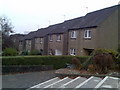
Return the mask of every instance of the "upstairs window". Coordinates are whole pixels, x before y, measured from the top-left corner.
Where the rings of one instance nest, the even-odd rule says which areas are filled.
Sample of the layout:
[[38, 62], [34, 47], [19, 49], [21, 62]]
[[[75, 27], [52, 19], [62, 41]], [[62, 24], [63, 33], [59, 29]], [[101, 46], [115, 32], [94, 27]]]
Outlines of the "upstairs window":
[[53, 41], [53, 38], [51, 34], [49, 37], [50, 42], [51, 41]]
[[91, 30], [85, 30], [84, 33], [84, 38], [91, 38]]
[[76, 50], [74, 49], [70, 49], [70, 55], [75, 55], [76, 54]]
[[38, 38], [35, 38], [35, 43], [39, 43]]
[[57, 41], [60, 41], [61, 39], [61, 35], [57, 35]]
[[76, 38], [77, 36], [77, 32], [75, 31], [71, 31], [71, 38]]

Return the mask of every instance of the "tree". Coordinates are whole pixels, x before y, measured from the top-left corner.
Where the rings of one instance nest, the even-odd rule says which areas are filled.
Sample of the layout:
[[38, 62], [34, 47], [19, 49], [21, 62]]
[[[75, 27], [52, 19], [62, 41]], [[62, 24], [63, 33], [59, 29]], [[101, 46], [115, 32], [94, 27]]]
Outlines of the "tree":
[[0, 25], [2, 33], [2, 35], [10, 35], [8, 34], [13, 33], [13, 29], [12, 31], [13, 27], [10, 21], [7, 17], [3, 16], [4, 17], [0, 17]]
[[4, 50], [6, 48], [13, 48], [13, 43], [11, 39], [10, 41], [9, 34], [14, 32], [13, 31], [13, 29], [12, 31], [13, 27], [10, 21], [7, 17], [3, 16], [4, 17], [0, 17], [0, 30], [1, 28], [0, 33], [3, 33], [1, 34], [2, 36], [2, 50]]

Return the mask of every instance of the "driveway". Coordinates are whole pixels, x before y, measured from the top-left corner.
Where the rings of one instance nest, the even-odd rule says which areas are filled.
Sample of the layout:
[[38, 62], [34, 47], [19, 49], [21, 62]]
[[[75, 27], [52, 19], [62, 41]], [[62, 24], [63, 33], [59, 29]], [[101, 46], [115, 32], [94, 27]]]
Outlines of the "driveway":
[[2, 78], [2, 88], [28, 88], [33, 86], [42, 82], [50, 79], [54, 77], [55, 77], [55, 72], [53, 69], [52, 71], [48, 71], [34, 72], [25, 73], [15, 74], [3, 75]]

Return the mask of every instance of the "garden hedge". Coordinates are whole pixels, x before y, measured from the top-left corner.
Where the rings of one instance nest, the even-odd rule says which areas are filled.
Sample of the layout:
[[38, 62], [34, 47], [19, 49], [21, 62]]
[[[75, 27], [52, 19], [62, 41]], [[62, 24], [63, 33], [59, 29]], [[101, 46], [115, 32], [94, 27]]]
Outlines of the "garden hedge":
[[72, 58], [75, 57], [77, 57], [80, 61], [82, 65], [86, 60], [87, 60], [88, 56], [12, 56], [14, 57], [10, 56], [6, 56], [8, 57], [2, 57], [2, 65], [8, 65], [6, 66], [11, 65], [53, 65], [54, 69], [64, 68], [66, 64], [67, 63], [71, 63]]

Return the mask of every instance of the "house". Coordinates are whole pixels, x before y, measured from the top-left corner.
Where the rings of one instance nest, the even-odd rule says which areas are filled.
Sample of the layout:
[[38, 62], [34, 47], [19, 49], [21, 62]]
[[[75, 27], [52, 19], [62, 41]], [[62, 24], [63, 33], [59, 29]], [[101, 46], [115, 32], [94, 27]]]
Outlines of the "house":
[[48, 54], [48, 38], [47, 34], [52, 31], [52, 26], [48, 26], [50, 27], [38, 29], [36, 32], [36, 35], [34, 36], [35, 42], [34, 41], [35, 47], [34, 49], [39, 51], [41, 54], [46, 55]]
[[36, 36], [36, 31], [31, 32], [29, 33], [19, 40], [19, 48], [20, 52], [25, 51], [31, 52], [29, 51], [34, 50], [34, 41], [33, 37]]
[[53, 25], [51, 25], [45, 28], [38, 29], [37, 31], [31, 32], [23, 37], [20, 41], [19, 47], [21, 51], [24, 50], [26, 50], [30, 52], [32, 50], [39, 50], [37, 51], [42, 52], [43, 55], [90, 55], [93, 50], [97, 48], [104, 48], [116, 50], [119, 48], [120, 48], [120, 32], [118, 22], [119, 21], [118, 18], [119, 15], [118, 10], [119, 5], [115, 5], [117, 6], [114, 6], [106, 8], [92, 12], [89, 13], [84, 16], [69, 20], [64, 21], [64, 22]]
[[71, 29], [69, 30], [68, 47], [68, 51], [69, 55], [90, 55], [93, 50], [97, 48], [104, 48], [116, 50], [118, 49], [118, 42], [120, 42], [120, 38], [118, 38], [119, 34], [118, 36], [118, 6], [114, 6], [112, 7], [111, 7], [103, 9], [89, 13], [82, 18], [82, 22], [79, 23]]
[[19, 50], [19, 40], [25, 36], [24, 34], [12, 34], [14, 35], [10, 35], [10, 39], [13, 41], [14, 45], [14, 47], [17, 49], [15, 50]]
[[48, 51], [49, 55], [68, 55], [68, 29], [72, 27], [78, 23], [79, 22], [81, 22], [81, 17], [79, 18], [77, 18], [65, 21], [62, 23], [56, 24], [54, 29], [48, 34], [49, 39], [48, 42]]

